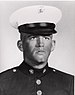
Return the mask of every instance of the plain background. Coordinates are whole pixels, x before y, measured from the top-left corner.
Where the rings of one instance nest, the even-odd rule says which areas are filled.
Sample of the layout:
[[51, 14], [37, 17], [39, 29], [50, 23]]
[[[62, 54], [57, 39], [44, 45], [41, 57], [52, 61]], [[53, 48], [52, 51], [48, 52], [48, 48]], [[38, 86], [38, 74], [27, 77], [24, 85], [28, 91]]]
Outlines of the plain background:
[[15, 11], [18, 9], [19, 9], [26, 6], [43, 4], [44, 5], [49, 5], [57, 7], [62, 11], [62, 18], [57, 25], [56, 28], [58, 32], [54, 37], [53, 39], [57, 40], [56, 41], [56, 45], [55, 49], [51, 54], [48, 61], [49, 62], [49, 66], [53, 67], [57, 69], [67, 73], [72, 74], [74, 75], [75, 73], [75, 69], [74, 71], [75, 67], [75, 1], [0, 1], [0, 72], [4, 71], [8, 69], [16, 66], [20, 64], [23, 60], [23, 53], [18, 50], [17, 45], [17, 40], [21, 39], [19, 38], [20, 35], [17, 30], [10, 26], [9, 19], [10, 15]]

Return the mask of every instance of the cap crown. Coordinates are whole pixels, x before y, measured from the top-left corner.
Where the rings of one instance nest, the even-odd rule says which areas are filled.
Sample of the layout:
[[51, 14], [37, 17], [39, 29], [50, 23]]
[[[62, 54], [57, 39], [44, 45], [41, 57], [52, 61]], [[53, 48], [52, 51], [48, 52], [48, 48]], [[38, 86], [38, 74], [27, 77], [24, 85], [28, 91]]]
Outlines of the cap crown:
[[40, 5], [36, 5], [34, 6], [30, 6], [22, 8], [13, 13], [10, 18], [10, 23], [14, 28], [18, 28], [20, 25], [32, 23], [37, 23], [44, 22], [57, 24], [59, 20], [60, 20], [62, 15], [60, 10], [58, 8], [51, 6]]

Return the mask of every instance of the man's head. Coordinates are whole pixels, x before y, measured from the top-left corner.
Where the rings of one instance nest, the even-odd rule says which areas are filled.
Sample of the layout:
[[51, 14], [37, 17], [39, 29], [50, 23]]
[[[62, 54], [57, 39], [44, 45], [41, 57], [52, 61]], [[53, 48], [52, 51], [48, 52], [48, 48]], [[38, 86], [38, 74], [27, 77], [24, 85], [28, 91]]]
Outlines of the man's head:
[[60, 20], [61, 16], [61, 11], [57, 8], [52, 6], [38, 5], [34, 5], [36, 6], [31, 6], [22, 8], [13, 13], [11, 17], [10, 18], [10, 22], [13, 27], [18, 29], [20, 33], [21, 37], [21, 41], [20, 39], [17, 44], [20, 50], [23, 51], [24, 59], [27, 62], [32, 65], [32, 66], [37, 65], [44, 63], [44, 64], [47, 63], [49, 55], [50, 55], [51, 51], [53, 51], [55, 46], [55, 42], [56, 41], [52, 40], [53, 34], [57, 33], [55, 29], [55, 27], [56, 23]]
[[52, 40], [53, 35], [43, 35], [45, 36], [41, 35], [35, 35], [23, 33], [21, 33], [21, 40], [19, 40], [17, 44], [20, 50], [23, 51], [24, 57], [24, 59], [31, 62], [32, 63], [34, 64], [32, 65], [39, 65], [43, 63], [47, 63], [49, 55], [50, 55], [51, 51], [53, 51], [55, 46], [55, 40]]

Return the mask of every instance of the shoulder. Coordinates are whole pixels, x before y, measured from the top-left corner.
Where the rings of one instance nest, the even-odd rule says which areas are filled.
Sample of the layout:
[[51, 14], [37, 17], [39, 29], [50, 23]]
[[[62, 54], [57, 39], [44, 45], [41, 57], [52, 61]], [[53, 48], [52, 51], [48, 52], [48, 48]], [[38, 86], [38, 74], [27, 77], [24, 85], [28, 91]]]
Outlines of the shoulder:
[[74, 75], [68, 73], [58, 70], [56, 70], [57, 75], [59, 75], [61, 77], [68, 79], [74, 79]]
[[8, 78], [8, 80], [12, 78], [12, 76], [13, 78], [16, 73], [17, 73], [18, 69], [17, 70], [18, 67], [19, 66], [15, 67], [14, 67], [5, 71], [1, 72], [0, 75], [0, 82], [4, 80], [7, 80]]
[[[62, 71], [58, 70], [54, 68], [51, 69], [53, 69], [52, 76], [58, 81], [64, 83], [70, 83], [70, 82], [74, 83], [74, 75], [69, 74]], [[49, 68], [50, 68], [50, 67], [49, 66]]]
[[49, 67], [49, 69], [52, 69], [54, 73], [60, 76], [70, 77], [74, 78], [74, 75], [67, 73], [63, 71], [59, 70], [55, 68]]
[[51, 74], [49, 73], [48, 77], [49, 75], [49, 80], [51, 78], [54, 83], [58, 85], [58, 87], [66, 88], [71, 89], [72, 89], [73, 92], [74, 84], [74, 76], [72, 75], [61, 71], [53, 68], [53, 70]]

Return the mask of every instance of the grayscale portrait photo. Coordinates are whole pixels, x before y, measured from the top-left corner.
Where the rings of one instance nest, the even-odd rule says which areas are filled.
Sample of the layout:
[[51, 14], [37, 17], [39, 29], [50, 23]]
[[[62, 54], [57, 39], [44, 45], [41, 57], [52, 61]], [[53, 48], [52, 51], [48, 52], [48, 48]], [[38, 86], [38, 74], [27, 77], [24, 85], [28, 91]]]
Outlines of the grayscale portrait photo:
[[0, 95], [74, 95], [74, 86], [75, 66], [75, 16], [75, 1], [0, 1]]

